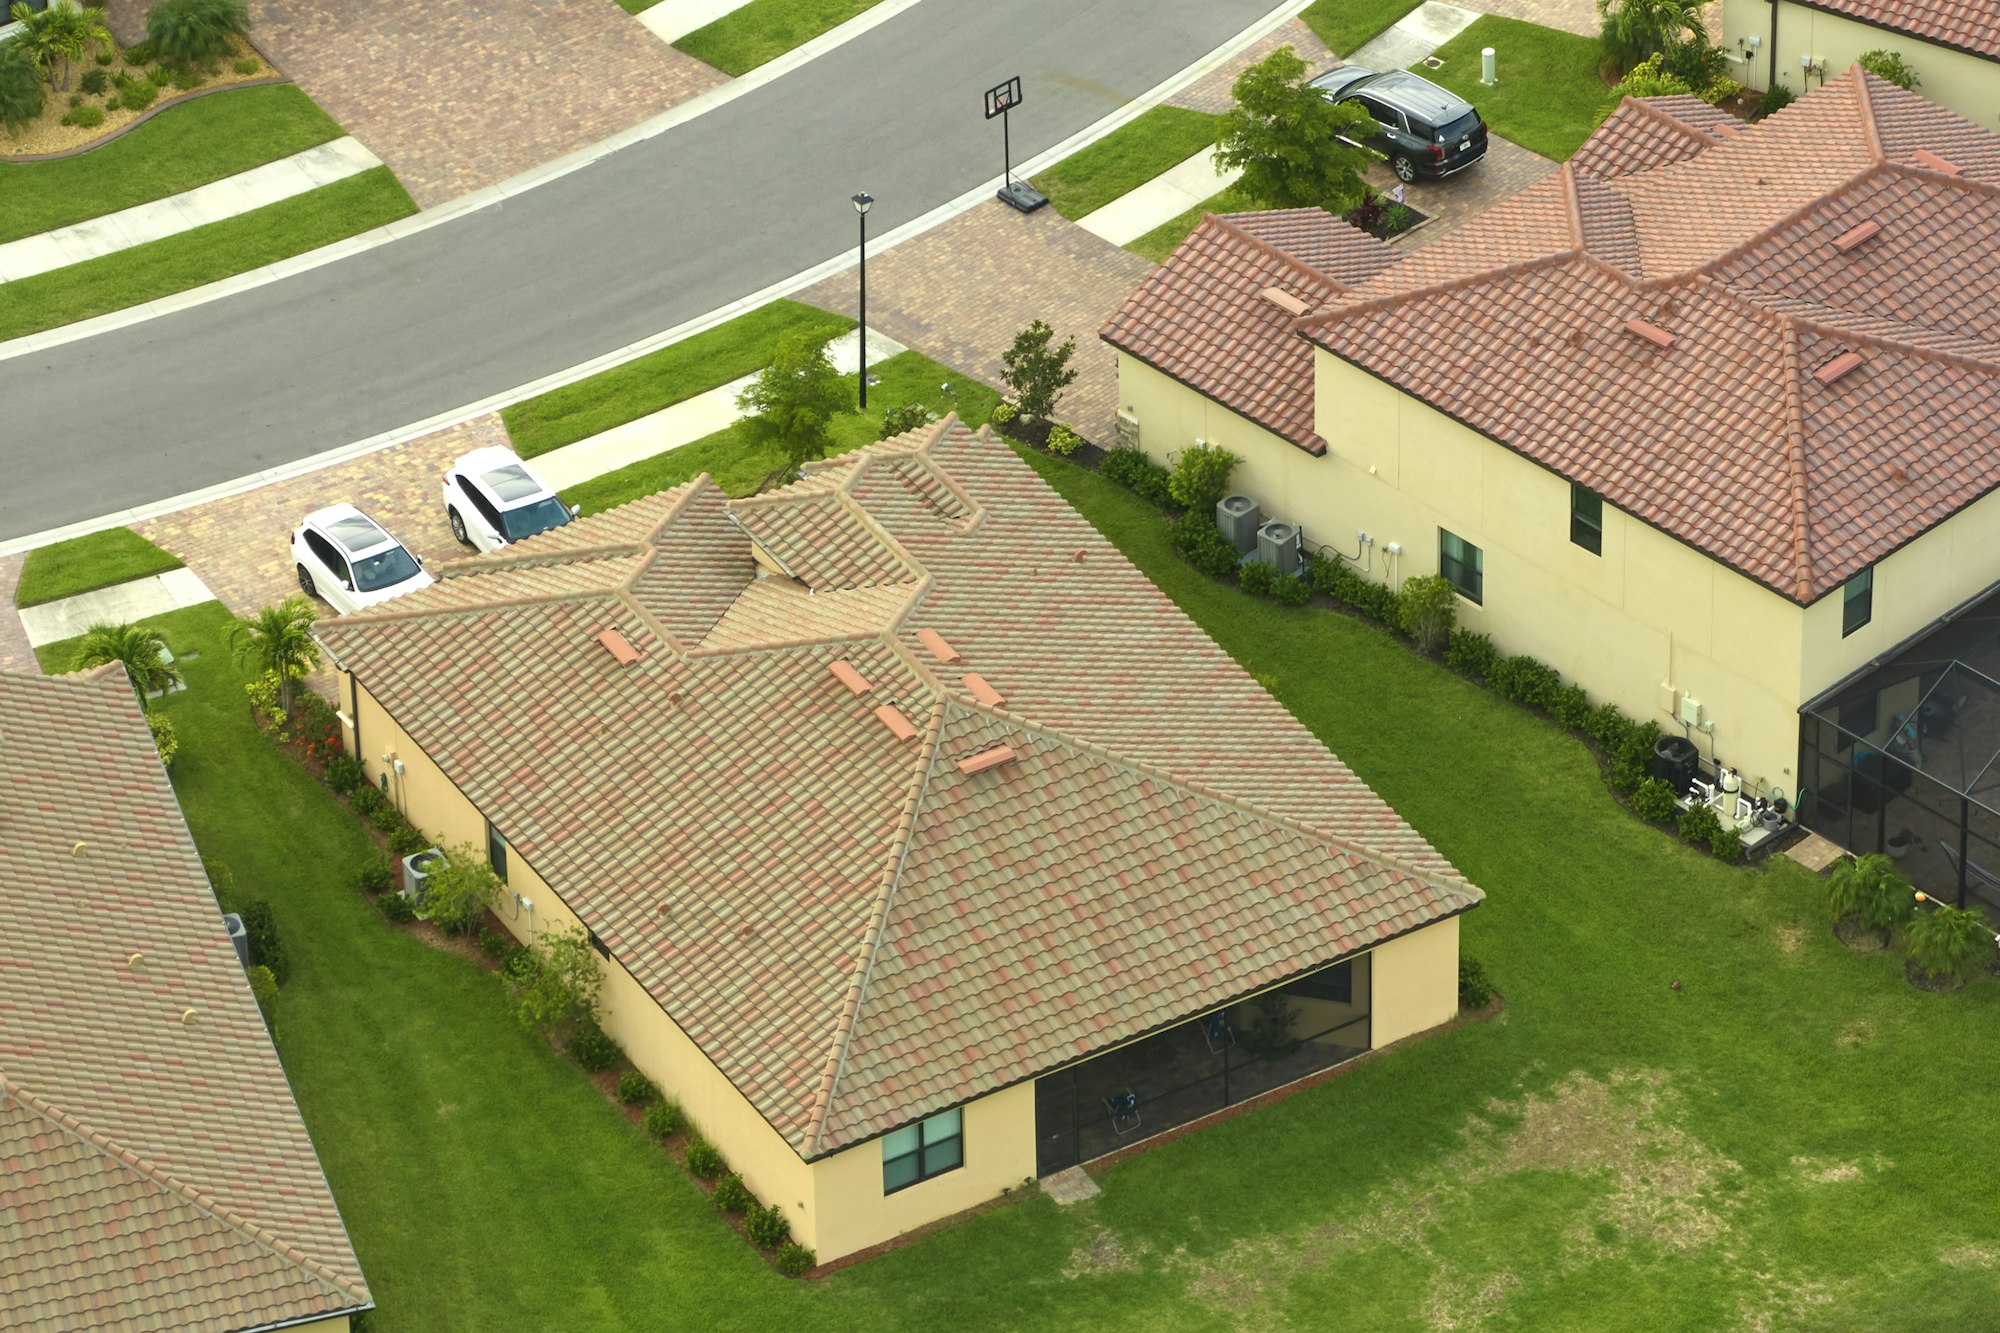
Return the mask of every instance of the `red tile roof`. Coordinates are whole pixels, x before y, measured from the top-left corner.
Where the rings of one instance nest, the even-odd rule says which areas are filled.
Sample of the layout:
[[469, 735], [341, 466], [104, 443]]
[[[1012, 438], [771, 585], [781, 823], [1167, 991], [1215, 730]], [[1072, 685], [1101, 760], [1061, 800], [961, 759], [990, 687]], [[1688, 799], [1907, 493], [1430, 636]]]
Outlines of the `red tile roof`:
[[9, 902], [7, 928], [0, 936], [0, 1326], [23, 1329], [246, 1329], [365, 1308], [371, 1298], [123, 667], [57, 679], [0, 675], [0, 887]]
[[1794, 0], [1804, 6], [1902, 32], [1933, 43], [1947, 46], [2000, 61], [2000, 9], [1990, 0]]
[[[1472, 887], [1000, 442], [948, 423], [811, 468], [794, 488], [732, 503], [704, 478], [646, 506], [650, 532], [616, 510], [563, 529], [580, 574], [573, 597], [522, 582], [524, 562], [549, 575], [563, 568], [533, 550], [446, 565], [440, 583], [379, 611], [321, 623], [320, 636], [783, 1136], [808, 1158], [832, 1151], [1474, 905]], [[776, 584], [800, 606], [887, 585], [896, 595], [833, 633], [814, 620], [770, 624], [766, 637], [713, 641], [736, 613], [725, 608], [709, 638], [674, 645], [645, 611], [641, 590], [718, 539], [731, 547], [714, 560], [751, 565], [749, 529], [807, 582], [746, 573], [739, 598]], [[606, 590], [597, 526], [631, 539], [626, 586]], [[642, 652], [638, 663], [617, 669], [582, 631], [610, 621]], [[919, 631], [934, 631], [963, 661], [942, 669]], [[833, 672], [839, 660], [869, 684], [861, 698]], [[463, 670], [476, 645], [506, 672]], [[908, 720], [908, 739], [877, 721], [878, 708]], [[798, 533], [850, 535], [838, 548]]]

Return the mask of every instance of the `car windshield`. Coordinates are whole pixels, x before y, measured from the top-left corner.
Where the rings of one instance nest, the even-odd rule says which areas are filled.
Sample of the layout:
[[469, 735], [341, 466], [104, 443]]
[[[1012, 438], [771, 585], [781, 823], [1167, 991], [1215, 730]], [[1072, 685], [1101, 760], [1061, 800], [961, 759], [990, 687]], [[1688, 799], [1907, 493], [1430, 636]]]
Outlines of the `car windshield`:
[[1437, 130], [1436, 141], [1440, 143], [1450, 142], [1469, 136], [1478, 128], [1481, 122], [1475, 109]]
[[367, 592], [382, 590], [407, 580], [419, 573], [419, 566], [406, 549], [397, 545], [354, 560], [353, 567], [356, 591]]
[[505, 534], [510, 541], [517, 541], [565, 524], [573, 517], [566, 506], [557, 497], [549, 496], [540, 500], [500, 513]]

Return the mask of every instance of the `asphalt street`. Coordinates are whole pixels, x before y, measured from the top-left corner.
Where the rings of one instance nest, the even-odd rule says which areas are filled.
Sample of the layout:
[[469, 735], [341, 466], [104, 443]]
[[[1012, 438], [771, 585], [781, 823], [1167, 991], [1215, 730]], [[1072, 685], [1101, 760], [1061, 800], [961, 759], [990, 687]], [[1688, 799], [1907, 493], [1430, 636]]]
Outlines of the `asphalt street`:
[[24, 535], [209, 486], [424, 420], [650, 336], [852, 249], [857, 225], [848, 197], [863, 189], [876, 196], [870, 233], [885, 234], [1000, 172], [999, 127], [982, 119], [982, 90], [1015, 73], [1024, 79], [1025, 105], [1012, 119], [1017, 162], [1070, 136], [1204, 55], [1272, 9], [1273, 0], [924, 0], [891, 20], [743, 97], [525, 194], [338, 262], [187, 310], [0, 363], [0, 448], [13, 482], [0, 491], [0, 539]]

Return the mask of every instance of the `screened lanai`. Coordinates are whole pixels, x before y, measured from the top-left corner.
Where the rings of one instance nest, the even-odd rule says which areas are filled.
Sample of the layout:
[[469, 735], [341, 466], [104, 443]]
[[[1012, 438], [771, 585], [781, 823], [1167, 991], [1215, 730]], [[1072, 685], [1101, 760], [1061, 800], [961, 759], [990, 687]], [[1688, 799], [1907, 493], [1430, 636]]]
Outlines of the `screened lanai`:
[[2000, 910], [2000, 587], [1995, 587], [1802, 708], [1799, 819], [1808, 827], [1856, 853], [1887, 852], [1917, 888], [1945, 901]]

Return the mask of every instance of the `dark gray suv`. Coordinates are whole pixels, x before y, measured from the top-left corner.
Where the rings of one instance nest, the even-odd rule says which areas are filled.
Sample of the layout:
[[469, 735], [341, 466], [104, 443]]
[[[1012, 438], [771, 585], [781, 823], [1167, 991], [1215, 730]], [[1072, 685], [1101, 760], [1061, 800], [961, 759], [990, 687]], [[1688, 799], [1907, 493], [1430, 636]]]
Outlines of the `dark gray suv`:
[[1402, 71], [1379, 73], [1355, 66], [1343, 66], [1311, 80], [1311, 84], [1337, 103], [1357, 102], [1377, 121], [1378, 131], [1367, 143], [1384, 155], [1396, 176], [1403, 181], [1446, 177], [1473, 165], [1485, 155], [1488, 145], [1488, 128], [1471, 103], [1415, 74]]

